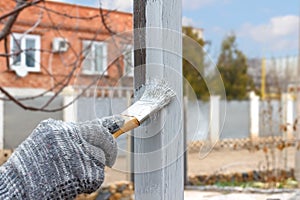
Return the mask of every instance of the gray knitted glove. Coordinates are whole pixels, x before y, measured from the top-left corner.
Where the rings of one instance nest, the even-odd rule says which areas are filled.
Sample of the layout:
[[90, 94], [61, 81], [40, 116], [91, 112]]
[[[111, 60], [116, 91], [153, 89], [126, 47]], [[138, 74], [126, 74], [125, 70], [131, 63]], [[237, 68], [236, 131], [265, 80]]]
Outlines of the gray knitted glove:
[[0, 199], [72, 199], [80, 193], [91, 193], [98, 189], [101, 185], [104, 179], [104, 166], [106, 165], [111, 167], [114, 163], [117, 155], [117, 145], [111, 134], [117, 130], [123, 124], [123, 120], [118, 117], [110, 117], [81, 123], [70, 123], [49, 119], [41, 122], [33, 132], [15, 151], [10, 158], [4, 165], [0, 167]]

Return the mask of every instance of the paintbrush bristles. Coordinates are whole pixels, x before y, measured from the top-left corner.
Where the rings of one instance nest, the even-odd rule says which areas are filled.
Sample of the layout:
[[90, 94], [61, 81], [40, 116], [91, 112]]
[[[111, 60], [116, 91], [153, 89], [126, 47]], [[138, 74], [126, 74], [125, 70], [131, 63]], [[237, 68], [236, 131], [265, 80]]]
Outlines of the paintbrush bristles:
[[149, 81], [136, 93], [138, 97], [141, 97], [137, 101], [123, 112], [122, 111], [121, 115], [129, 117], [133, 117], [138, 120], [140, 124], [144, 122], [149, 116], [157, 112], [167, 105], [175, 95], [175, 92], [163, 81], [151, 80], [153, 81]]
[[139, 99], [142, 101], [152, 102], [152, 103], [157, 105], [157, 109], [160, 109], [168, 104], [172, 98], [176, 95], [174, 91], [170, 88], [166, 82], [159, 80], [160, 81], [155, 80], [151, 80], [153, 81], [149, 81], [144, 87], [144, 93], [143, 93], [141, 98]]

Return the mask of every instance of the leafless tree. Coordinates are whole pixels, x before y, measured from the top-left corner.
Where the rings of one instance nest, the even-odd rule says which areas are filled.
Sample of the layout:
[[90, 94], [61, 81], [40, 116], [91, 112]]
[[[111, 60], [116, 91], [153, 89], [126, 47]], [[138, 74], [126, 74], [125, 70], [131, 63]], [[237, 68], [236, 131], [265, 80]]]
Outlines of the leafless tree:
[[[89, 41], [91, 41], [86, 47], [81, 49], [74, 45], [70, 41], [66, 41], [71, 52], [72, 52], [71, 59], [59, 53], [59, 55], [64, 67], [67, 69], [67, 73], [58, 75], [53, 73], [49, 66], [40, 63], [40, 66], [43, 71], [43, 75], [49, 78], [45, 80], [51, 80], [49, 87], [39, 94], [20, 98], [12, 94], [0, 83], [0, 90], [4, 97], [0, 100], [8, 101], [12, 101], [17, 105], [27, 110], [50, 112], [60, 111], [74, 102], [56, 108], [50, 108], [49, 106], [57, 97], [61, 95], [64, 89], [68, 86], [73, 84], [76, 77], [80, 74], [83, 61], [87, 55], [87, 51], [91, 46], [94, 40], [101, 35], [112, 36], [116, 38], [112, 40], [114, 45], [122, 51], [123, 45], [131, 42], [129, 38], [124, 37], [124, 34], [118, 38], [116, 35], [118, 31], [115, 28], [111, 21], [111, 13], [115, 11], [104, 10], [99, 5], [98, 13], [94, 15], [84, 16], [77, 13], [74, 15], [65, 11], [64, 12], [49, 5], [48, 1], [42, 0], [7, 0], [11, 3], [14, 2], [14, 7], [10, 10], [3, 10], [6, 8], [0, 8], [0, 45], [4, 46], [4, 52], [0, 52], [0, 59], [4, 59], [7, 67], [7, 69], [0, 71], [0, 76], [6, 74], [15, 74], [10, 68], [11, 59], [29, 51], [38, 51], [46, 54], [53, 55], [54, 52], [49, 48], [39, 49], [31, 48], [23, 49], [19, 46], [18, 39], [14, 37], [13, 30], [18, 21], [18, 17], [28, 10], [31, 9], [39, 10], [38, 16], [34, 23], [27, 23], [31, 26], [22, 32], [25, 36], [28, 33], [33, 32], [40, 27], [44, 27], [46, 31], [51, 31], [54, 35], [63, 37], [63, 34], [61, 30], [63, 28], [57, 20], [72, 20], [81, 24], [86, 23], [99, 23], [99, 28], [88, 30], [93, 32], [93, 38]], [[113, 60], [108, 67], [115, 66], [118, 68], [118, 75], [114, 78], [109, 78], [99, 75], [91, 76], [82, 78], [83, 86], [80, 91], [74, 99], [74, 101], [76, 100], [88, 90], [95, 85], [100, 84], [112, 85], [116, 84], [123, 73], [122, 65], [123, 60], [119, 57]], [[40, 98], [50, 94], [52, 96], [41, 106], [30, 106], [26, 105], [26, 101]], [[9, 46], [9, 36], [17, 45], [17, 50], [12, 52]], [[75, 33], [81, 28], [75, 24], [69, 29]], [[48, 20], [48, 25], [43, 22], [46, 17]], [[18, 79], [17, 74], [14, 78]], [[98, 81], [101, 77], [101, 82]]]

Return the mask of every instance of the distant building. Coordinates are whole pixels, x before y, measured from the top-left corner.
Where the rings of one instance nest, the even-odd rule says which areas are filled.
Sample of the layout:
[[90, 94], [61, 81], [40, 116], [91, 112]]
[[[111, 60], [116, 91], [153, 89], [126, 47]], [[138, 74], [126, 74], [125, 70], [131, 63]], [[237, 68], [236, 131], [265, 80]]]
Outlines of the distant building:
[[[6, 38], [7, 42], [6, 47], [3, 39], [0, 43], [0, 55], [9, 54], [12, 56], [6, 57], [4, 56], [0, 57], [0, 86], [5, 87], [14, 88], [48, 89], [53, 85], [57, 84], [68, 77], [69, 85], [85, 86], [91, 84], [99, 75], [104, 75], [100, 82], [95, 82], [95, 85], [116, 85], [120, 84], [120, 77], [124, 77], [126, 84], [132, 84], [132, 72], [131, 70], [132, 58], [131, 54], [125, 54], [113, 59], [115, 52], [111, 52], [114, 46], [106, 41], [111, 35], [107, 27], [117, 34], [126, 31], [132, 31], [132, 14], [128, 13], [109, 10], [102, 10], [106, 24], [103, 23], [99, 8], [95, 8], [51, 1], [46, 1], [35, 5], [25, 8], [19, 15], [11, 30], [12, 33]], [[14, 9], [16, 1], [0, 1], [0, 16]], [[131, 41], [124, 42], [120, 39], [114, 42], [121, 44], [127, 48], [132, 49]], [[5, 21], [3, 19], [0, 28], [2, 29]]]
[[260, 89], [261, 87], [261, 73], [262, 59], [255, 58], [253, 59], [248, 59], [248, 68], [247, 72], [249, 76], [250, 75], [253, 80], [254, 84], [257, 89]]
[[248, 59], [248, 73], [252, 78], [257, 89], [262, 89], [262, 83], [264, 83], [265, 92], [268, 94], [273, 95], [288, 91], [288, 86], [296, 82], [297, 78], [298, 56], [290, 56], [288, 57], [270, 58], [264, 59], [260, 58]]
[[200, 28], [198, 28], [191, 26], [184, 26], [184, 27], [189, 29], [192, 30], [193, 33], [197, 35], [197, 37], [204, 40], [204, 29]]
[[197, 34], [198, 38], [200, 38], [204, 40], [204, 38], [203, 29], [201, 28], [196, 28], [194, 27], [192, 28], [194, 33]]

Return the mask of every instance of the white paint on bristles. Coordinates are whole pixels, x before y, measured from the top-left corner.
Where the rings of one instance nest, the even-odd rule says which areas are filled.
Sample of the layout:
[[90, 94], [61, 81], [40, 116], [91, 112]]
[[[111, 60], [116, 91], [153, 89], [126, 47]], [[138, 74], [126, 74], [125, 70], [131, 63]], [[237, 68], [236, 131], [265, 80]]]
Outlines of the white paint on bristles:
[[171, 89], [165, 81], [161, 80], [157, 80], [153, 79], [153, 80], [148, 81], [141, 90], [142, 91], [144, 91], [139, 101], [150, 102], [156, 105], [158, 110], [162, 108], [168, 104], [172, 98], [173, 97], [175, 96], [175, 92]]
[[165, 81], [161, 80], [157, 80], [153, 79], [154, 80], [148, 80], [146, 84], [141, 87], [139, 91], [137, 91], [139, 96], [141, 96], [140, 99], [131, 106], [125, 111], [122, 114], [126, 116], [132, 116], [136, 118], [139, 122], [140, 123], [144, 122], [149, 116], [154, 114], [160, 110], [168, 104], [175, 95], [175, 93], [168, 85]]

